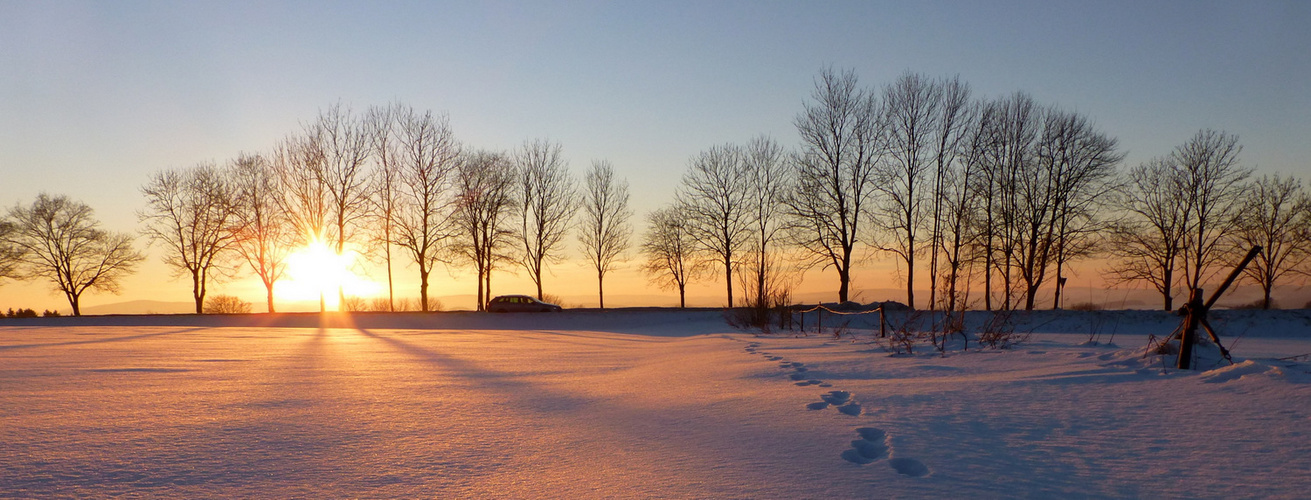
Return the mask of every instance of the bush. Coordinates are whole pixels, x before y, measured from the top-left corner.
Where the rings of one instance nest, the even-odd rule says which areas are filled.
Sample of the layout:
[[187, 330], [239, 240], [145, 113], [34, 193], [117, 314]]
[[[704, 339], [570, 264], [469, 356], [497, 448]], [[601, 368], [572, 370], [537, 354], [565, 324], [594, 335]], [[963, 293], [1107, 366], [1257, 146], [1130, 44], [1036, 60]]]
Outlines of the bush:
[[[770, 333], [775, 323], [780, 330], [792, 330], [793, 324], [790, 289], [780, 289], [769, 294], [762, 304], [756, 297], [748, 296], [745, 300], [745, 306], [726, 310], [725, 317], [730, 326], [741, 329], [758, 329], [763, 333]], [[845, 332], [845, 328], [835, 331], [835, 336]]]
[[340, 306], [340, 310], [350, 312], [361, 312], [370, 310], [369, 302], [360, 297], [354, 296], [347, 296], [342, 299]]
[[242, 300], [234, 296], [226, 295], [214, 295], [207, 298], [202, 309], [204, 314], [245, 314], [251, 312], [251, 303]]
[[14, 309], [10, 308], [5, 316], [9, 318], [33, 318], [37, 317], [37, 313], [32, 309], [25, 309], [21, 308], [16, 311]]
[[51, 311], [53, 310], [44, 310], [42, 316], [45, 317], [60, 317], [61, 315], [57, 310]]
[[1099, 311], [1104, 309], [1102, 305], [1097, 303], [1089, 302], [1080, 302], [1072, 305], [1068, 307], [1068, 310], [1077, 311]]

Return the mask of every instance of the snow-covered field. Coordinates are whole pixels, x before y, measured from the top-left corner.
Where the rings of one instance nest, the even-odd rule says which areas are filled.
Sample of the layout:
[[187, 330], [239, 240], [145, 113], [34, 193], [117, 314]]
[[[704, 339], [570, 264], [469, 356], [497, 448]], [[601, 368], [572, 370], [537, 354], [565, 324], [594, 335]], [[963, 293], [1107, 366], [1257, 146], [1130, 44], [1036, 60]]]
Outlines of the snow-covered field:
[[1311, 362], [1274, 359], [1311, 353], [1311, 315], [1299, 312], [1225, 312], [1214, 322], [1239, 363], [1183, 373], [1139, 356], [1148, 334], [1167, 335], [1179, 318], [1151, 312], [1039, 313], [1017, 317], [1017, 327], [1035, 336], [1015, 349], [954, 351], [941, 358], [925, 347], [914, 355], [891, 356], [863, 330], [853, 337], [756, 335], [727, 328], [719, 311], [623, 311], [527, 315], [474, 314], [337, 316], [115, 317], [0, 322], [0, 497], [112, 496], [215, 497], [787, 498], [984, 497], [1308, 498], [1311, 489]]

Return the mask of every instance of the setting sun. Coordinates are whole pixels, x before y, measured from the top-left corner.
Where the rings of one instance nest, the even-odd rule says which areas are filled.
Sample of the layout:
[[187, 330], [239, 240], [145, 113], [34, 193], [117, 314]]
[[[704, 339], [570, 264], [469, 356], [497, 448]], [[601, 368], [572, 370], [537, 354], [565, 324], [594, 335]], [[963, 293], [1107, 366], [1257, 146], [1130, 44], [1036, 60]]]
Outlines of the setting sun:
[[376, 295], [381, 289], [380, 285], [360, 276], [354, 269], [358, 260], [358, 252], [348, 249], [338, 254], [321, 241], [316, 241], [295, 251], [287, 259], [287, 278], [279, 293], [293, 300], [313, 300], [322, 297], [326, 308], [335, 310], [340, 308], [340, 295], [360, 297]]

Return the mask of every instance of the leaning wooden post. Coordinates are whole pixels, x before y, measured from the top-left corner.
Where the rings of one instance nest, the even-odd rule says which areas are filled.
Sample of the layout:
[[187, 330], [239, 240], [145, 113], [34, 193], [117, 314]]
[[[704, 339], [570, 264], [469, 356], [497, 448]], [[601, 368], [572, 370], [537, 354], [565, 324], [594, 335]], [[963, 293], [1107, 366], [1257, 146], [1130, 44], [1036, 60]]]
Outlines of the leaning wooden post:
[[822, 307], [816, 310], [817, 315], [817, 319], [816, 334], [822, 334], [822, 315], [823, 309]]
[[1179, 357], [1177, 367], [1182, 370], [1190, 369], [1192, 349], [1196, 336], [1196, 332], [1205, 311], [1202, 297], [1203, 289], [1195, 288], [1190, 291], [1190, 297], [1186, 306], [1184, 327], [1180, 337]]

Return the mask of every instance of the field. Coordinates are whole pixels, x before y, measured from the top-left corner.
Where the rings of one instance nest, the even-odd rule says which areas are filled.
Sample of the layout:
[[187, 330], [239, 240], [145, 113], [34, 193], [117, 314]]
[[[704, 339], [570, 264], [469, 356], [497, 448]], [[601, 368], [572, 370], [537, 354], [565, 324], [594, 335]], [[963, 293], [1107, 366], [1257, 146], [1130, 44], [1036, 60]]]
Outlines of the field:
[[633, 311], [540, 315], [455, 313], [394, 315], [170, 316], [36, 319], [0, 321], [0, 497], [116, 496], [233, 497], [866, 498], [870, 497], [1083, 498], [1303, 498], [1311, 488], [1311, 362], [1311, 316], [1304, 312], [1223, 311], [1216, 324], [1236, 361], [1182, 373], [1142, 354], [1148, 334], [1167, 335], [1179, 318], [1157, 312], [1052, 312], [1017, 316], [1015, 327], [1033, 337], [1014, 348], [954, 350], [941, 357], [924, 345], [912, 355], [891, 355], [860, 319], [848, 336], [757, 334], [731, 329], [718, 311]]

